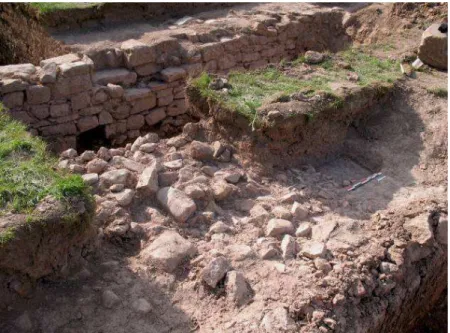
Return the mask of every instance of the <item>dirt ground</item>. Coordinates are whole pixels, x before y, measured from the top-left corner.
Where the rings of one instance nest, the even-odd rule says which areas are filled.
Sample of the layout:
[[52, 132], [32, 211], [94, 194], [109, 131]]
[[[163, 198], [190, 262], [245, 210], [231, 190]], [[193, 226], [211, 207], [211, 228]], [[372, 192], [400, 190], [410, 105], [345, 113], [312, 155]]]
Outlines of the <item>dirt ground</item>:
[[[261, 173], [236, 152], [231, 162], [199, 163], [191, 158], [188, 145], [175, 150], [183, 156], [187, 171], [196, 177], [203, 175], [200, 167], [213, 165], [225, 171], [239, 172], [245, 179], [235, 184], [235, 193], [220, 203], [218, 219], [181, 224], [174, 222], [152, 201], [141, 202], [128, 210], [131, 218], [145, 230], [145, 238], [125, 238], [117, 245], [99, 236], [100, 247], [68, 281], [40, 281], [32, 297], [21, 300], [0, 315], [0, 332], [86, 333], [115, 332], [139, 333], [192, 332], [332, 332], [336, 321], [350, 332], [368, 332], [383, 315], [396, 305], [408, 292], [408, 277], [397, 284], [401, 294], [384, 294], [375, 302], [365, 294], [382, 274], [364, 267], [365, 261], [388, 262], [386, 253], [406, 238], [403, 221], [437, 210], [444, 216], [447, 212], [447, 117], [448, 101], [426, 91], [430, 87], [447, 87], [447, 72], [432, 70], [417, 73], [415, 78], [404, 78], [398, 85], [389, 101], [371, 110], [370, 115], [350, 129], [342, 148], [331, 158], [313, 165], [290, 165], [271, 170], [270, 177]], [[269, 260], [260, 259], [259, 253], [266, 243], [274, 243], [279, 251], [279, 239], [264, 238], [264, 228], [249, 220], [254, 217], [246, 204], [263, 206], [267, 211], [291, 211], [292, 202], [282, 198], [292, 193], [301, 196], [302, 207], [306, 207], [314, 241], [327, 243], [326, 263], [305, 257], [282, 259], [279, 255]], [[91, 48], [112, 47], [129, 38], [147, 40], [175, 30], [165, 31], [173, 22], [156, 27], [148, 23], [139, 23], [98, 31], [66, 33], [54, 36], [76, 50], [85, 51]], [[142, 252], [165, 229], [174, 229], [194, 244], [199, 254], [188, 264], [182, 265], [173, 273], [165, 273], [144, 261]], [[250, 289], [250, 301], [237, 307], [229, 298], [223, 279], [212, 289], [201, 283], [202, 272], [211, 260], [222, 256], [227, 257], [233, 269], [243, 273]], [[353, 38], [359, 42], [378, 41], [383, 34], [385, 44], [391, 44], [392, 48], [375, 50], [383, 57], [398, 57], [417, 48], [422, 30], [417, 26], [407, 29], [395, 22], [397, 34], [363, 33], [379, 24], [367, 19], [367, 25], [353, 24]], [[222, 20], [231, 20], [231, 25], [244, 26], [249, 22], [238, 13], [258, 10], [311, 12], [330, 9], [323, 4], [243, 4], [230, 10], [197, 14], [197, 18], [220, 25]], [[340, 6], [349, 12], [361, 13], [351, 20], [357, 22], [375, 11], [357, 4]], [[382, 172], [384, 178], [370, 182], [354, 191], [347, 191], [347, 186], [375, 173]], [[157, 145], [163, 159], [175, 152], [164, 138]], [[212, 233], [208, 228], [218, 220], [228, 226], [228, 232]], [[434, 259], [438, 265], [446, 264], [447, 252], [439, 248]], [[339, 307], [332, 303], [341, 296], [351, 305]], [[437, 330], [420, 328], [413, 332], [441, 332], [443, 325], [437, 325]], [[287, 310], [295, 320], [273, 315]], [[389, 5], [380, 5], [383, 15], [389, 15]], [[447, 289], [439, 279], [435, 290]], [[107, 298], [111, 291], [115, 295], [114, 302]], [[189, 27], [175, 29], [180, 34]], [[431, 269], [424, 262], [420, 269]], [[410, 333], [396, 329], [391, 332]], [[390, 331], [380, 324], [384, 332]]]

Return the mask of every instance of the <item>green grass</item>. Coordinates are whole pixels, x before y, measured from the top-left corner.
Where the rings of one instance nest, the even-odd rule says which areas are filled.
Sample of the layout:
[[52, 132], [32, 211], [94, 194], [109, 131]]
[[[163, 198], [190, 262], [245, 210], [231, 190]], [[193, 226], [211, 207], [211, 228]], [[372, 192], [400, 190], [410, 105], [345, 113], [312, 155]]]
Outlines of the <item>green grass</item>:
[[445, 98], [449, 97], [448, 96], [448, 92], [447, 88], [436, 87], [432, 87], [427, 89], [428, 93], [430, 93], [438, 97]]
[[24, 125], [7, 115], [0, 103], [0, 214], [7, 212], [21, 213], [30, 212], [43, 197], [51, 195], [60, 200], [76, 196], [84, 196], [89, 195], [89, 189], [80, 176], [56, 170], [57, 159], [47, 152], [45, 142], [39, 138], [31, 136]]
[[84, 2], [34, 2], [30, 3], [30, 5], [38, 10], [39, 12], [44, 14], [56, 11], [65, 10], [77, 9], [82, 8], [93, 7], [99, 4], [100, 3]]
[[[346, 76], [349, 71], [341, 68], [337, 65], [337, 61], [344, 61], [350, 64], [354, 72], [358, 73], [359, 78], [358, 85], [365, 86], [378, 82], [385, 83], [393, 83], [402, 76], [398, 68], [398, 62], [380, 59], [365, 53], [358, 49], [350, 49], [333, 55], [331, 53], [323, 63], [310, 66], [315, 69], [315, 74], [306, 80], [286, 75], [280, 70], [276, 68], [261, 69], [249, 72], [233, 72], [229, 74], [228, 80], [232, 87], [227, 93], [212, 90], [208, 86], [212, 79], [208, 74], [204, 73], [198, 78], [193, 80], [192, 84], [199, 89], [202, 96], [212, 98], [225, 106], [246, 116], [250, 121], [254, 122], [257, 108], [270, 101], [279, 100], [280, 96], [288, 96], [296, 92], [302, 92], [309, 96], [322, 92], [333, 94], [329, 83], [339, 81], [347, 81]], [[301, 66], [304, 61], [303, 55], [292, 62], [291, 67]], [[342, 107], [343, 101], [337, 98], [332, 106], [336, 108]]]
[[15, 232], [14, 228], [10, 227], [5, 230], [6, 231], [0, 232], [0, 246], [5, 244], [15, 238]]

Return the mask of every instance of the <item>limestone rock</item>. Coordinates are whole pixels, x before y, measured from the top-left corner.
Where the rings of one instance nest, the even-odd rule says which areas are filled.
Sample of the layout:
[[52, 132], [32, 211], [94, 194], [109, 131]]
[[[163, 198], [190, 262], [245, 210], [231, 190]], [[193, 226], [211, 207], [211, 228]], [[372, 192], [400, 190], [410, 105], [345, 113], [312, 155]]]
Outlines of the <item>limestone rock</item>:
[[261, 325], [264, 330], [268, 333], [277, 332], [281, 332], [294, 331], [296, 327], [295, 323], [292, 318], [289, 317], [288, 310], [282, 307], [278, 307], [273, 310], [265, 314], [264, 318], [262, 320]]
[[133, 308], [136, 312], [145, 314], [150, 312], [153, 309], [149, 302], [145, 299], [143, 298], [139, 298], [132, 303], [132, 306]]
[[326, 251], [326, 247], [324, 243], [315, 241], [308, 241], [302, 245], [301, 254], [311, 259], [315, 259], [315, 258], [324, 256], [324, 255]]
[[279, 206], [275, 206], [277, 207], [273, 208], [272, 213], [273, 214], [278, 218], [288, 220], [292, 218], [291, 212], [287, 209], [285, 207]]
[[307, 51], [305, 54], [305, 59], [307, 63], [312, 64], [316, 64], [320, 63], [324, 60], [324, 56], [322, 53], [314, 51]]
[[294, 258], [298, 250], [297, 242], [296, 242], [295, 238], [289, 235], [285, 235], [282, 240], [281, 244], [282, 256], [284, 260]]
[[120, 299], [114, 292], [110, 290], [107, 290], [103, 292], [102, 297], [102, 303], [104, 307], [110, 309], [116, 306], [120, 303]]
[[126, 206], [130, 205], [134, 197], [135, 193], [135, 191], [130, 189], [126, 189], [122, 191], [114, 194], [113, 195], [120, 206]]
[[305, 208], [299, 203], [295, 201], [292, 206], [291, 211], [292, 216], [296, 219], [298, 220], [302, 220], [307, 218], [308, 216], [308, 210]]
[[411, 233], [412, 241], [416, 242], [420, 245], [426, 245], [431, 243], [433, 239], [433, 232], [430, 225], [428, 221], [428, 214], [423, 214], [416, 217], [405, 222], [404, 227], [407, 231]]
[[228, 298], [238, 306], [242, 305], [249, 301], [252, 292], [242, 272], [236, 271], [228, 271], [226, 278], [225, 287]]
[[214, 198], [217, 200], [223, 200], [227, 199], [232, 192], [233, 191], [233, 187], [223, 180], [218, 180], [220, 181], [215, 181], [211, 186]]
[[150, 166], [146, 167], [143, 171], [139, 177], [138, 182], [136, 186], [136, 190], [142, 193], [153, 195], [157, 192], [159, 188], [158, 177], [158, 169], [159, 169], [157, 160], [153, 160]]
[[300, 224], [295, 233], [296, 236], [299, 237], [310, 237], [312, 232], [312, 228], [310, 224], [308, 223], [304, 223]]
[[113, 170], [103, 173], [100, 177], [100, 181], [109, 187], [110, 186], [116, 184], [126, 184], [127, 181], [130, 175], [130, 171], [126, 169], [116, 169], [118, 170]]
[[447, 66], [448, 56], [448, 38], [447, 33], [441, 33], [438, 29], [441, 24], [433, 24], [425, 30], [422, 35], [421, 43], [419, 47], [418, 54], [419, 58], [425, 63], [433, 67], [440, 69], [446, 70], [448, 65]]
[[195, 202], [190, 198], [183, 192], [175, 188], [171, 187], [166, 187], [159, 190], [157, 194], [157, 198], [161, 205], [167, 209], [174, 217], [178, 222], [184, 222], [195, 212], [197, 208]]
[[193, 158], [199, 160], [209, 160], [213, 159], [213, 155], [214, 151], [212, 147], [209, 145], [205, 143], [197, 141], [192, 141], [190, 148], [190, 153], [192, 157]]
[[292, 234], [294, 230], [294, 226], [293, 225], [290, 221], [282, 219], [271, 219], [268, 223], [266, 229], [266, 236], [269, 237], [275, 237], [280, 236], [286, 234]]
[[102, 159], [96, 158], [87, 163], [86, 168], [88, 173], [94, 173], [98, 174], [102, 173], [105, 170], [108, 165], [108, 163]]
[[90, 173], [82, 175], [82, 177], [85, 183], [89, 185], [93, 185], [97, 183], [99, 179], [99, 177], [97, 173]]
[[172, 272], [184, 261], [195, 255], [197, 251], [194, 245], [174, 231], [165, 231], [159, 236], [145, 249], [141, 253], [142, 259], [146, 262], [150, 262], [167, 272]]
[[230, 264], [226, 258], [220, 256], [211, 260], [208, 264], [202, 271], [202, 280], [211, 287], [215, 288], [217, 284], [226, 274], [230, 269]]

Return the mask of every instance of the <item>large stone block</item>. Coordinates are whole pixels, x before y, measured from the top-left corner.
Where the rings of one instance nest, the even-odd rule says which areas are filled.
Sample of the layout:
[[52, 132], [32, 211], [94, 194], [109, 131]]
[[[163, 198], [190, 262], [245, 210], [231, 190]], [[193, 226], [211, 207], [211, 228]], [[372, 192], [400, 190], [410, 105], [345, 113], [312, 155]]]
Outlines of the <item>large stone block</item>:
[[36, 72], [36, 67], [32, 64], [26, 64], [10, 65], [4, 66], [0, 66], [0, 77], [10, 77], [23, 74], [28, 77]]
[[41, 104], [45, 103], [49, 101], [51, 96], [51, 91], [49, 87], [42, 86], [38, 85], [34, 85], [27, 88], [26, 95], [28, 104]]
[[223, 54], [224, 53], [224, 49], [221, 43], [208, 43], [210, 44], [205, 44], [203, 45], [201, 50], [203, 61], [206, 62], [213, 60], [219, 59]]
[[149, 114], [145, 116], [145, 120], [148, 125], [151, 126], [156, 124], [166, 118], [166, 113], [165, 108], [157, 108], [152, 110], [151, 110]]
[[135, 101], [136, 100], [145, 98], [150, 96], [153, 94], [151, 90], [147, 88], [133, 88], [129, 89], [126, 89], [124, 93], [124, 99], [129, 102]]
[[65, 77], [70, 77], [88, 74], [90, 73], [91, 67], [90, 65], [82, 61], [78, 61], [76, 62], [68, 63], [64, 63], [60, 65], [59, 64], [60, 74], [61, 75]]
[[145, 65], [136, 66], [135, 69], [136, 73], [140, 76], [148, 76], [157, 73], [157, 72], [161, 71], [162, 67], [163, 66], [153, 63], [143, 64]]
[[74, 53], [70, 53], [72, 54], [68, 54], [43, 60], [40, 62], [40, 66], [43, 67], [50, 63], [55, 63], [56, 65], [60, 65], [64, 63], [68, 63], [75, 62], [81, 60], [80, 56]]
[[62, 104], [50, 105], [50, 115], [53, 117], [60, 117], [69, 115], [71, 111], [70, 110], [69, 104], [66, 103]]
[[157, 194], [157, 198], [161, 205], [170, 212], [171, 215], [179, 222], [184, 222], [195, 212], [197, 208], [195, 202], [190, 198], [183, 192], [175, 188], [171, 187], [166, 187], [159, 190]]
[[184, 79], [185, 78], [187, 73], [186, 72], [182, 67], [170, 67], [161, 71], [161, 75], [163, 80], [166, 82], [172, 82], [178, 80]]
[[14, 92], [5, 95], [2, 97], [2, 101], [4, 105], [6, 108], [10, 108], [19, 107], [23, 105], [24, 101], [24, 93], [22, 92]]
[[34, 105], [29, 108], [30, 113], [34, 116], [39, 119], [43, 119], [47, 118], [50, 114], [48, 105], [44, 104], [45, 105]]
[[448, 65], [448, 38], [447, 33], [443, 33], [438, 30], [440, 24], [433, 24], [423, 32], [421, 43], [419, 47], [418, 54], [419, 58], [425, 63], [433, 67], [440, 69], [446, 70]]
[[80, 132], [84, 132], [88, 130], [92, 129], [98, 126], [99, 125], [99, 121], [97, 117], [98, 116], [86, 116], [88, 117], [83, 117], [78, 120], [77, 125], [78, 128]]
[[30, 85], [26, 82], [19, 79], [2, 79], [0, 83], [0, 93], [5, 94], [19, 91], [23, 91]]
[[72, 110], [79, 110], [87, 107], [90, 105], [91, 97], [90, 99], [90, 94], [87, 92], [83, 92], [79, 94], [77, 94], [71, 97], [71, 102]]
[[145, 122], [145, 120], [144, 116], [140, 115], [132, 115], [134, 116], [130, 116], [127, 120], [127, 129], [130, 130], [135, 130], [139, 129], [144, 126]]
[[136, 66], [143, 65], [148, 63], [152, 63], [156, 62], [157, 58], [157, 54], [156, 49], [150, 46], [138, 41], [132, 39], [127, 41], [121, 44], [121, 49], [124, 53], [125, 59], [126, 64], [128, 68], [132, 68]]
[[188, 107], [186, 102], [185, 99], [178, 99], [180, 100], [176, 100], [167, 107], [167, 114], [170, 116], [175, 116], [186, 113]]
[[94, 74], [93, 79], [94, 83], [101, 85], [113, 84], [130, 85], [134, 84], [137, 79], [137, 74], [124, 68], [119, 68], [117, 69], [110, 69], [98, 71]]
[[53, 84], [52, 91], [52, 95], [54, 99], [60, 99], [76, 94], [86, 91], [92, 88], [92, 83], [90, 74], [85, 74], [87, 75], [82, 75], [78, 76], [61, 78], [57, 80], [57, 82]]
[[133, 104], [131, 111], [131, 114], [139, 113], [140, 112], [154, 108], [156, 105], [156, 97], [153, 93], [148, 96], [148, 97], [134, 101]]

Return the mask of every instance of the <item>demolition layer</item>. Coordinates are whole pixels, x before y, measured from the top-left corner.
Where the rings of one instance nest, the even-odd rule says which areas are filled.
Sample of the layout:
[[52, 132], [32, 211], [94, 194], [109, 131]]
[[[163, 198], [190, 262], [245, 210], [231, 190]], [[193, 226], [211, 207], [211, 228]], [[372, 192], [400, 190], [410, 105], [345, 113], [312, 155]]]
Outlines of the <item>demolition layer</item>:
[[[71, 258], [61, 255], [55, 264], [45, 262], [43, 283], [38, 283], [33, 293], [26, 282], [9, 275], [2, 280], [8, 295], [0, 313], [0, 332], [409, 332], [440, 298], [447, 282], [447, 100], [428, 93], [427, 88], [446, 83], [446, 73], [419, 73], [419, 79], [396, 81], [395, 86], [366, 84], [364, 73], [354, 67], [343, 76], [334, 66], [342, 53], [308, 69], [302, 62], [265, 68], [269, 60], [278, 64], [282, 57], [296, 60], [307, 49], [335, 51], [347, 39], [340, 28], [342, 13], [334, 10], [312, 15], [253, 13], [260, 21], [246, 35], [223, 37], [228, 29], [203, 34], [176, 31], [169, 44], [123, 43], [119, 48], [89, 51], [89, 57], [71, 55], [45, 73], [28, 65], [2, 84], [3, 100], [14, 105], [11, 114], [29, 121], [37, 134], [49, 134], [50, 128], [72, 126], [71, 133], [66, 134], [60, 149], [68, 144], [88, 147], [91, 132], [99, 140], [110, 139], [118, 143], [141, 135], [125, 147], [63, 152], [58, 167], [78, 173], [92, 186], [96, 203], [95, 225], [102, 250], [88, 256], [81, 249], [80, 267], [59, 264]], [[197, 68], [199, 73], [242, 67], [247, 69], [263, 67], [260, 74], [293, 85], [287, 96], [232, 90], [241, 87], [231, 73], [227, 89], [209, 91], [210, 76], [200, 76], [208, 84], [189, 88], [191, 108], [174, 95], [182, 92], [188, 69]], [[248, 135], [258, 135], [266, 146], [255, 152], [269, 157], [263, 160], [236, 140], [235, 127], [229, 127], [231, 137], [227, 137], [220, 117], [208, 117], [197, 122], [189, 122], [189, 117], [214, 114], [218, 104], [210, 97], [256, 96], [241, 104], [242, 127]], [[129, 129], [131, 111], [115, 113], [118, 106], [131, 110], [156, 99], [157, 105], [168, 95], [169, 105], [135, 113], [147, 122], [162, 107], [165, 119]], [[128, 65], [118, 83], [89, 83], [89, 89], [78, 91], [78, 85], [88, 79], [111, 77], [111, 67]], [[281, 153], [285, 146], [294, 145], [300, 152], [317, 155], [314, 165], [293, 162], [283, 155], [300, 157], [295, 149]], [[304, 87], [303, 75], [337, 73], [314, 87]], [[346, 191], [360, 180], [378, 170], [382, 175], [354, 191]], [[44, 126], [35, 126], [34, 105], [41, 105]], [[182, 134], [167, 139], [165, 126], [182, 127]], [[188, 46], [199, 46], [199, 51], [187, 52], [194, 64], [183, 65]], [[54, 83], [35, 85], [27, 71], [36, 73], [41, 83], [50, 78]], [[166, 115], [181, 102], [185, 112], [182, 115]], [[61, 274], [70, 277], [60, 284], [47, 278]], [[165, 53], [175, 37], [177, 54]], [[138, 74], [144, 68], [159, 68], [155, 74]], [[292, 113], [296, 128], [284, 126]], [[268, 144], [278, 138], [287, 142], [275, 147]], [[339, 124], [333, 129], [328, 117], [335, 117]], [[225, 120], [236, 110], [224, 109]], [[304, 131], [306, 144], [295, 138]], [[339, 147], [334, 156], [318, 159]], [[45, 250], [46, 239], [35, 243]], [[98, 138], [98, 132], [110, 133], [109, 137]]]
[[[125, 332], [340, 332], [379, 333], [408, 332], [435, 304], [446, 287], [447, 245], [446, 170], [446, 100], [434, 97], [416, 83], [400, 82], [387, 102], [372, 106], [366, 118], [348, 132], [345, 142], [349, 154], [340, 154], [322, 164], [276, 167], [262, 177], [256, 163], [251, 163], [231, 143], [201, 141], [208, 126], [204, 121], [186, 124], [181, 135], [162, 140], [156, 133], [149, 133], [123, 148], [103, 148], [78, 155], [72, 149], [61, 155], [60, 167], [78, 171], [93, 188], [97, 205], [95, 225], [98, 229], [102, 249], [62, 284], [39, 284], [32, 299], [15, 299], [14, 308], [1, 314], [1, 332], [27, 331], [32, 327], [45, 332], [73, 331], [78, 332], [99, 330]], [[370, 170], [351, 158], [356, 152], [363, 162], [376, 157], [385, 178], [372, 181], [353, 191], [346, 191], [349, 185], [371, 174]], [[16, 282], [19, 291], [23, 285]]]

